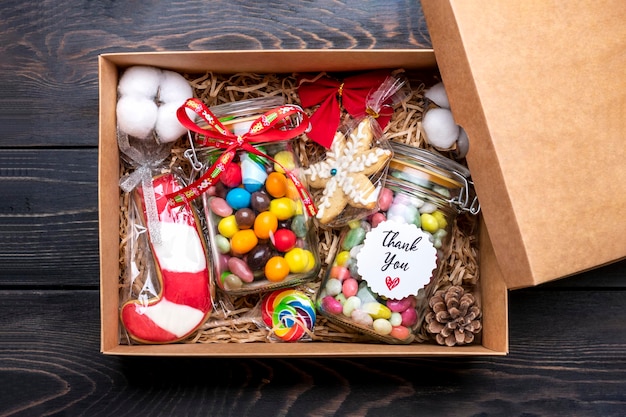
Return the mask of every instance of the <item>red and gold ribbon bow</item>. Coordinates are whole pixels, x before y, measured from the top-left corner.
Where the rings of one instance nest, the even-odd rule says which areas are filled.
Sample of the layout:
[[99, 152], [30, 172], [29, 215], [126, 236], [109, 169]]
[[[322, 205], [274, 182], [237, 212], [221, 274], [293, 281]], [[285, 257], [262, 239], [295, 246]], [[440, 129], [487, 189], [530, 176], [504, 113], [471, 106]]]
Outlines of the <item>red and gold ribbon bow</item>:
[[[374, 71], [347, 77], [342, 81], [325, 76], [310, 82], [303, 78], [299, 80], [298, 93], [303, 107], [310, 107], [320, 104], [319, 108], [309, 117], [312, 127], [311, 131], [306, 133], [308, 137], [323, 146], [329, 148], [332, 143], [335, 133], [339, 126], [341, 114], [340, 103], [347, 112], [353, 117], [361, 117], [369, 114], [366, 102], [368, 95], [379, 87], [389, 75], [389, 71]], [[382, 129], [386, 126], [391, 118], [391, 114], [376, 114], [375, 116]]]
[[[294, 173], [286, 169], [277, 161], [256, 148], [252, 144], [257, 144], [289, 140], [305, 132], [309, 126], [309, 119], [300, 107], [292, 105], [286, 105], [280, 106], [267, 112], [254, 121], [247, 132], [242, 135], [236, 135], [225, 127], [200, 99], [190, 98], [177, 111], [177, 117], [181, 124], [191, 131], [198, 133], [204, 137], [200, 144], [204, 146], [210, 146], [224, 150], [215, 163], [196, 181], [178, 192], [167, 196], [169, 203], [173, 206], [178, 206], [186, 204], [198, 197], [210, 187], [215, 184], [228, 165], [232, 162], [238, 151], [242, 150], [266, 158], [281, 167], [294, 184], [308, 213], [313, 216], [318, 212], [308, 191]], [[192, 110], [208, 124], [208, 128], [201, 128], [188, 116], [187, 109]], [[291, 122], [293, 115], [302, 119], [295, 127]]]

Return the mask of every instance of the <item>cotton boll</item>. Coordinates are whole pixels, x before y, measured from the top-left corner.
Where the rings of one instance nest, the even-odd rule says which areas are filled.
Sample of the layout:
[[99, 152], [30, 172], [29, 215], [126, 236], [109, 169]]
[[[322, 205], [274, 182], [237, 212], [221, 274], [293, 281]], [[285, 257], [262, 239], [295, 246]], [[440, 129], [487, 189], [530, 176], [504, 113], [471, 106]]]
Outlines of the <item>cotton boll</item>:
[[161, 70], [153, 67], [145, 66], [134, 66], [127, 69], [122, 76], [118, 84], [118, 91], [121, 96], [130, 95], [143, 97], [152, 99], [156, 98], [163, 75]]
[[121, 131], [131, 136], [141, 139], [147, 138], [151, 133], [157, 120], [157, 113], [158, 109], [156, 103], [150, 99], [145, 97], [131, 96], [122, 96], [118, 102], [116, 107], [117, 121], [119, 127]]
[[158, 109], [158, 117], [156, 121], [156, 126], [155, 130], [160, 142], [165, 143], [174, 142], [186, 132], [186, 130], [180, 123], [176, 115], [176, 112], [179, 107], [178, 103], [169, 103], [161, 105]]
[[163, 78], [160, 85], [159, 100], [163, 103], [174, 103], [178, 106], [182, 105], [186, 99], [192, 97], [193, 93], [191, 86], [187, 80], [181, 75], [172, 71], [163, 71]]
[[456, 144], [456, 158], [460, 159], [464, 158], [467, 154], [469, 150], [469, 140], [467, 134], [463, 128], [460, 128], [460, 133], [457, 139]]
[[433, 108], [424, 113], [422, 125], [427, 141], [434, 147], [440, 149], [448, 149], [454, 145], [460, 133], [460, 128], [455, 122], [450, 110], [441, 108]]
[[425, 92], [424, 96], [439, 106], [448, 109], [450, 108], [448, 97], [444, 87], [443, 83], [439, 82], [431, 87]]

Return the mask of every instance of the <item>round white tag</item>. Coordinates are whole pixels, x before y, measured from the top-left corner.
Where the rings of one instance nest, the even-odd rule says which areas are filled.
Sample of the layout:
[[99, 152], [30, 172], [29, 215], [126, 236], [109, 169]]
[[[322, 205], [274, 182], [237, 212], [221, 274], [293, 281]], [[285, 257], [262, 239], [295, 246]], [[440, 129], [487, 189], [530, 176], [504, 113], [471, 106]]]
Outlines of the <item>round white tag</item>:
[[357, 255], [357, 265], [359, 274], [367, 283], [371, 290], [380, 295], [392, 299], [401, 299], [411, 295], [417, 295], [418, 291], [429, 283], [436, 265], [437, 257], [437, 250], [428, 239], [430, 235], [413, 224], [405, 224], [389, 220], [381, 223], [366, 234], [363, 246]]

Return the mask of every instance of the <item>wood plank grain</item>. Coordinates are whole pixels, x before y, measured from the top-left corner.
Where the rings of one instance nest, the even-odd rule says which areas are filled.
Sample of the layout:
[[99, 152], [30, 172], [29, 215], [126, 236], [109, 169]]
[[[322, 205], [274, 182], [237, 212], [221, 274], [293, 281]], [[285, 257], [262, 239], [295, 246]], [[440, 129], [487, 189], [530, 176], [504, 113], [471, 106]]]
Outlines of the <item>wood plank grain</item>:
[[0, 124], [4, 133], [0, 136], [0, 146], [20, 147], [29, 146], [97, 146], [98, 91], [97, 56], [102, 53], [189, 50], [354, 48], [358, 49], [413, 48], [430, 48], [430, 41], [419, 2], [402, 0], [378, 2], [372, 0], [341, 2], [327, 0], [314, 2], [272, 2], [269, 6], [263, 2], [218, 1], [142, 2], [140, 7], [134, 2], [84, 2], [76, 0], [39, 4], [11, 0], [4, 1], [0, 14], [0, 106]]
[[0, 285], [22, 285], [56, 286], [62, 285], [97, 286], [99, 274], [97, 187], [97, 149], [47, 150], [38, 149], [28, 150], [0, 150], [0, 249]]
[[152, 415], [289, 416], [308, 415], [377, 416], [387, 415], [472, 416], [494, 415], [557, 416], [619, 416], [626, 406], [626, 335], [623, 325], [626, 300], [622, 293], [577, 290], [557, 292], [534, 289], [513, 292], [510, 297], [511, 335], [511, 354], [507, 357], [401, 359], [374, 358], [362, 359], [252, 359], [128, 358], [104, 356], [99, 353], [98, 291], [48, 291], [38, 292], [0, 291], [0, 393], [0, 416], [57, 414], [102, 416], [147, 414]]

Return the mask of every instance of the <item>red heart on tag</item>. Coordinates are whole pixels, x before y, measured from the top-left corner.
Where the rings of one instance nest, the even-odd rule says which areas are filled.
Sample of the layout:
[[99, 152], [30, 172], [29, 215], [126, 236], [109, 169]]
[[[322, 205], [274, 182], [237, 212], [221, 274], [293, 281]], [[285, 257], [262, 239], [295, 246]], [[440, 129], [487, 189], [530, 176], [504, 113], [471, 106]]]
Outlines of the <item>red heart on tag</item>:
[[397, 286], [398, 286], [400, 282], [400, 278], [398, 277], [392, 279], [390, 276], [387, 276], [385, 280], [385, 282], [389, 290], [391, 290]]

